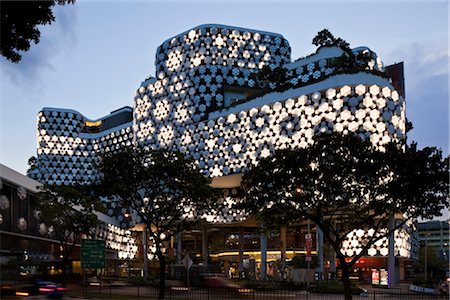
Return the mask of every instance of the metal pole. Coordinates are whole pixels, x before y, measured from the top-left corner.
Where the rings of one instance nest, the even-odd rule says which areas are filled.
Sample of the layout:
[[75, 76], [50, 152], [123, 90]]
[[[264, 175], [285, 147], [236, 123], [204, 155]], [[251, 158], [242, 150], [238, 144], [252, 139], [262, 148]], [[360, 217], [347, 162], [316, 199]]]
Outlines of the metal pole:
[[428, 269], [427, 262], [427, 255], [428, 257], [427, 252], [428, 252], [427, 250], [428, 238], [428, 234], [426, 234], [425, 237], [425, 244], [424, 253], [425, 251], [424, 256], [425, 256], [424, 259], [424, 263], [425, 275], [424, 273], [425, 283], [427, 280], [427, 274], [428, 272], [427, 267]]
[[189, 291], [190, 285], [190, 277], [189, 274], [190, 276], [189, 272], [190, 274], [189, 268], [186, 268], [187, 272], [187, 287]]
[[389, 218], [389, 228], [388, 249], [388, 288], [392, 288], [392, 286], [395, 282], [396, 284], [395, 266], [395, 250], [394, 246], [395, 241], [394, 236], [395, 232], [394, 227], [395, 229], [395, 219], [393, 213]]
[[209, 257], [208, 250], [207, 231], [207, 230], [205, 227], [202, 232], [202, 247], [203, 263], [205, 266], [208, 265], [208, 255]]
[[177, 264], [180, 265], [182, 260], [181, 256], [182, 240], [182, 233], [180, 232], [179, 231], [176, 235], [176, 250]]
[[318, 267], [316, 268], [316, 272], [318, 272], [319, 278], [318, 278], [320, 282], [322, 280], [323, 268], [323, 234], [322, 230], [318, 227], [317, 226], [316, 237], [316, 242], [318, 261]]
[[144, 265], [143, 268], [144, 274], [144, 278], [147, 279], [148, 275], [148, 256], [147, 258], [148, 247], [147, 228], [146, 224], [145, 226], [144, 224], [143, 233], [143, 255], [143, 261]]
[[[309, 292], [310, 284], [310, 280], [309, 276], [310, 270], [310, 261], [307, 261], [307, 275], [306, 273], [307, 281], [307, 288]], [[307, 225], [307, 231], [309, 235], [310, 233], [310, 223], [308, 218]]]
[[287, 247], [286, 236], [286, 226], [281, 226], [280, 232], [281, 246], [281, 273], [282, 279], [286, 279], [286, 251]]
[[238, 267], [239, 275], [239, 279], [243, 279], [244, 269], [243, 261], [244, 257], [244, 234], [243, 227], [241, 226], [239, 226], [239, 262]]
[[265, 226], [263, 225], [261, 225], [261, 233], [260, 237], [261, 247], [261, 272], [260, 277], [261, 281], [265, 281], [266, 280], [267, 270], [267, 237], [265, 231]]

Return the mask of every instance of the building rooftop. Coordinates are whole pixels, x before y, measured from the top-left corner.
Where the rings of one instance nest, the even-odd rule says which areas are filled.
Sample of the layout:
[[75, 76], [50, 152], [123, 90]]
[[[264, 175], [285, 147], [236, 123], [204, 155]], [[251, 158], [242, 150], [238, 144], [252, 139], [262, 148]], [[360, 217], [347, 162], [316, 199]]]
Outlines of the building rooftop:
[[434, 220], [432, 221], [418, 223], [417, 228], [418, 232], [422, 231], [439, 230], [441, 229], [446, 230], [448, 231], [450, 228], [449, 222], [445, 221]]

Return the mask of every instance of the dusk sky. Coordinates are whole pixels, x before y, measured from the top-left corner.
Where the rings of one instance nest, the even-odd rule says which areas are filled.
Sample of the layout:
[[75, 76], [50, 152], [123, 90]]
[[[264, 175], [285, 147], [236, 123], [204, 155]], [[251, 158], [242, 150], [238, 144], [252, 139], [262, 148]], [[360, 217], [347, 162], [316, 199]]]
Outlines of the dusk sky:
[[317, 49], [310, 43], [318, 31], [328, 28], [336, 37], [340, 37], [350, 43], [351, 47], [368, 46], [380, 56], [386, 65], [404, 61], [405, 67], [407, 116], [414, 126], [407, 139], [417, 141], [420, 148], [427, 146], [438, 146], [447, 156], [449, 152], [448, 8], [448, 1], [407, 2], [313, 2], [218, 2], [212, 3], [208, 2], [104, 2], [88, 3], [78, 0], [76, 4], [55, 8], [56, 22], [49, 26], [41, 27], [41, 42], [23, 54], [23, 59], [18, 65], [0, 58], [1, 74], [1, 105], [0, 162], [22, 173], [26, 173], [28, 157], [36, 154], [36, 114], [44, 107], [68, 108], [77, 110], [89, 118], [97, 119], [123, 106], [133, 106], [134, 93], [144, 79], [154, 74], [155, 50], [164, 40], [198, 25], [206, 23], [216, 23], [280, 33], [288, 40], [292, 49], [292, 60], [311, 54]]

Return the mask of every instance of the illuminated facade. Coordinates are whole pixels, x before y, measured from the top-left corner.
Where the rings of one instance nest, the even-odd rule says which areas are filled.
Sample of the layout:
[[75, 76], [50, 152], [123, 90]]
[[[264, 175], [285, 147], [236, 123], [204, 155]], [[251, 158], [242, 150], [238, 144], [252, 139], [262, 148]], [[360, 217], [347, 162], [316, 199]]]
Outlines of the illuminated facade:
[[[45, 108], [38, 114], [37, 147], [37, 169], [31, 176], [42, 182], [59, 184], [92, 183], [100, 177], [94, 165], [98, 154], [119, 149], [124, 145], [139, 144], [154, 148], [164, 148], [181, 151], [187, 156], [194, 158], [205, 175], [218, 180], [243, 173], [261, 158], [269, 156], [276, 150], [291, 146], [306, 147], [312, 143], [314, 135], [319, 132], [332, 132], [353, 133], [379, 147], [391, 141], [399, 140], [405, 136], [405, 110], [404, 99], [385, 76], [383, 63], [375, 53], [366, 47], [351, 49], [357, 55], [364, 54], [370, 58], [365, 70], [357, 72], [350, 70], [343, 72], [334, 67], [332, 60], [345, 52], [339, 47], [322, 47], [307, 57], [292, 62], [289, 42], [279, 34], [214, 24], [199, 26], [164, 41], [156, 53], [156, 74], [142, 82], [136, 92], [133, 108], [122, 108], [101, 119], [89, 120], [78, 112], [64, 109]], [[204, 216], [210, 223], [242, 222], [242, 212], [232, 209], [234, 185], [225, 186], [228, 194], [218, 201], [217, 207]], [[357, 230], [343, 249], [350, 256], [358, 252], [356, 241], [368, 233]], [[406, 257], [410, 256], [408, 242], [409, 234], [402, 231], [397, 255]], [[368, 254], [386, 256], [383, 241]], [[111, 207], [108, 214], [115, 215], [119, 208]], [[122, 228], [129, 226], [119, 213]], [[271, 76], [280, 71], [284, 72], [282, 77]], [[264, 70], [266, 77], [259, 76]]]
[[[60, 266], [61, 257], [63, 253], [60, 242], [54, 234], [53, 228], [42, 218], [38, 212], [32, 210], [32, 203], [37, 200], [36, 196], [40, 183], [5, 166], [0, 163], [0, 264], [4, 272], [17, 275], [20, 271], [20, 275], [44, 275], [42, 267], [51, 274], [57, 274], [61, 271]], [[130, 231], [119, 228], [120, 223], [116, 220], [101, 213], [97, 213], [100, 225], [92, 231], [93, 238], [106, 239], [107, 257], [109, 261], [124, 257], [133, 258], [137, 250], [135, 238]], [[80, 263], [80, 255], [79, 240], [70, 257], [73, 262], [72, 271], [81, 274]], [[20, 269], [12, 268], [10, 261], [16, 261]], [[74, 240], [68, 240], [69, 244]]]

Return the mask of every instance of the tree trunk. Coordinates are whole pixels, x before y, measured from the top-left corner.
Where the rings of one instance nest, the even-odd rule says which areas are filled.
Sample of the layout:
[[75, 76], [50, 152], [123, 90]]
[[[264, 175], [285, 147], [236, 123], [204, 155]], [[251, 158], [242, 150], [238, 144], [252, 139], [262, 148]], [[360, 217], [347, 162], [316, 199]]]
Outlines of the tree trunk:
[[158, 299], [164, 299], [165, 295], [165, 273], [166, 265], [165, 258], [159, 249], [158, 251], [157, 249], [157, 255], [159, 260], [160, 270], [160, 276], [159, 291], [159, 295]]
[[350, 280], [350, 269], [345, 260], [340, 262], [342, 273], [342, 277], [341, 279], [343, 283], [344, 291], [344, 299], [347, 300], [351, 300], [352, 298], [352, 294]]

